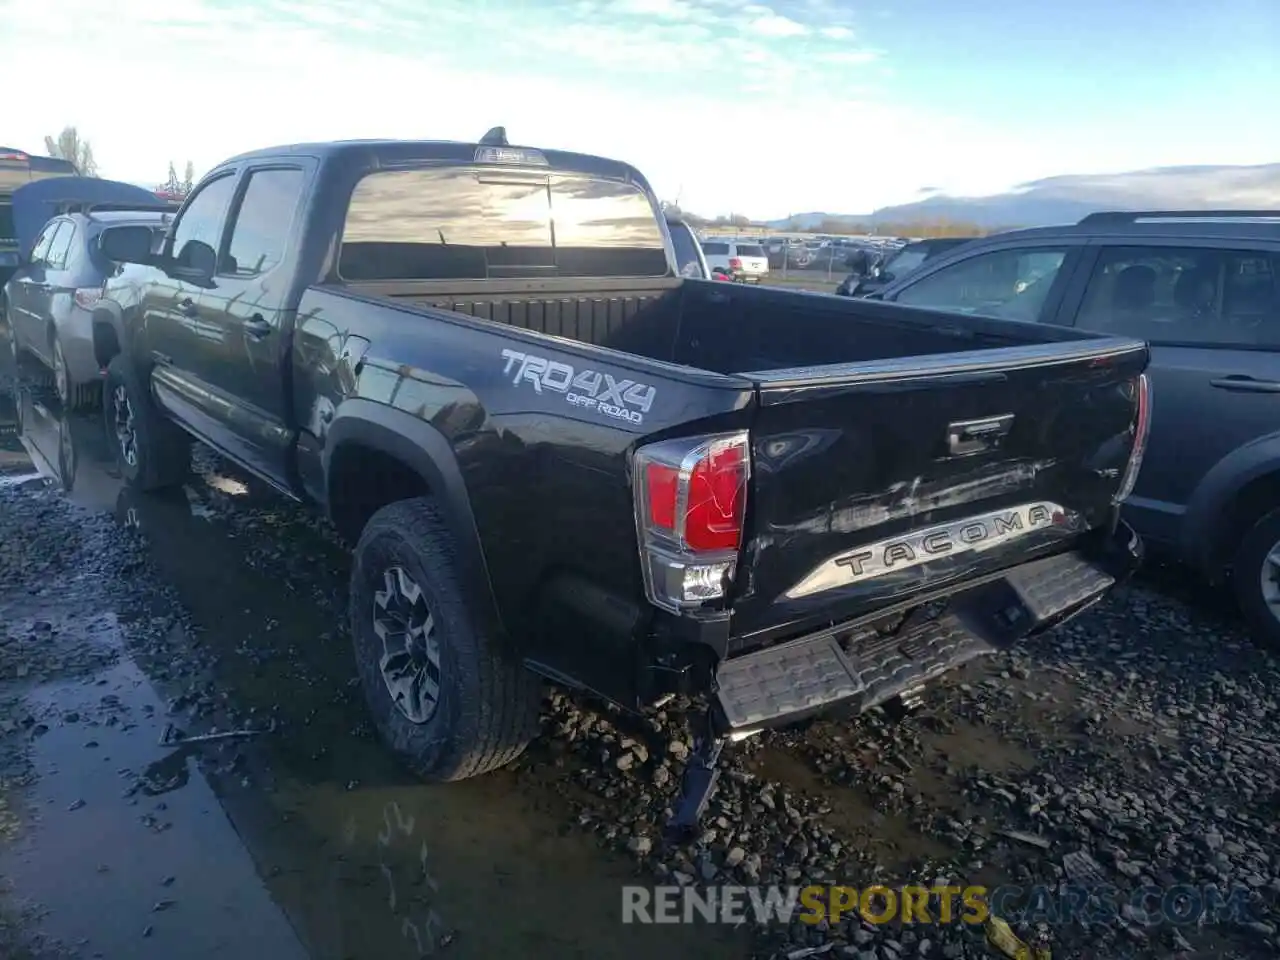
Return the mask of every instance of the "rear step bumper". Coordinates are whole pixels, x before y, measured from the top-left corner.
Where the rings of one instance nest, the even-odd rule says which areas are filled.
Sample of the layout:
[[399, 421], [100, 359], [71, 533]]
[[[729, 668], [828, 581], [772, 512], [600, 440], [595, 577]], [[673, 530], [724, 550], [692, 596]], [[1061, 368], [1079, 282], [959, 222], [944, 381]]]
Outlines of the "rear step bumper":
[[724, 661], [717, 670], [717, 692], [721, 726], [732, 737], [791, 722], [837, 707], [860, 712], [900, 695], [911, 695], [928, 682], [966, 662], [1065, 621], [1092, 605], [1135, 570], [1142, 558], [1142, 545], [1131, 529], [1121, 523], [1102, 557], [1075, 552], [1033, 561], [1010, 570], [1002, 578], [953, 595], [947, 612], [941, 617], [888, 637], [866, 628], [839, 627]]

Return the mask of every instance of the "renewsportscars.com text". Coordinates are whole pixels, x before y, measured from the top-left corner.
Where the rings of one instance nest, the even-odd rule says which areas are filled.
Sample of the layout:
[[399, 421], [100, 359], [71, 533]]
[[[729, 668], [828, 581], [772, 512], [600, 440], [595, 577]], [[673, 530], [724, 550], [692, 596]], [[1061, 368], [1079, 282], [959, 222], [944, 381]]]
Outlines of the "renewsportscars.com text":
[[700, 889], [682, 886], [623, 886], [622, 891], [622, 923], [780, 923], [835, 924], [852, 915], [872, 924], [983, 924], [994, 915], [1010, 921], [1058, 924], [1112, 922], [1123, 915], [1128, 923], [1191, 925], [1210, 923], [1245, 923], [1255, 920], [1249, 890], [1242, 887], [1224, 891], [1214, 885], [1143, 886], [1127, 892], [1109, 885], [1062, 884], [1024, 887], [1010, 884], [992, 888], [974, 885], [898, 886], [719, 886]]

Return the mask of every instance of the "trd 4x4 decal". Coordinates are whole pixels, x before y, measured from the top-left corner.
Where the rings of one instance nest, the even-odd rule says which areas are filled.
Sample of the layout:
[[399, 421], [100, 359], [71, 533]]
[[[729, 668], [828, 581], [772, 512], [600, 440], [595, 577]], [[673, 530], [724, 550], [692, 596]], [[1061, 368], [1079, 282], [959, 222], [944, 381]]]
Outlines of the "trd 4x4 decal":
[[628, 379], [619, 379], [610, 374], [590, 369], [577, 370], [569, 364], [509, 349], [503, 349], [504, 372], [515, 386], [528, 381], [539, 394], [548, 391], [562, 395], [569, 404], [590, 410], [595, 410], [606, 416], [639, 425], [643, 423], [644, 415], [650, 411], [656, 396], [655, 387]]

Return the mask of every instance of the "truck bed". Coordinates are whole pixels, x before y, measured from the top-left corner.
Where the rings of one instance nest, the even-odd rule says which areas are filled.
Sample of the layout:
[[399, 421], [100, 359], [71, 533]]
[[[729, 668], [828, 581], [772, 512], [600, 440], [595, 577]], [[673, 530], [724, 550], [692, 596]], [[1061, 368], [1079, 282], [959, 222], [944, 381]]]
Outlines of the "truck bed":
[[661, 361], [723, 374], [894, 359], [1076, 339], [1083, 335], [1067, 330], [917, 310], [869, 301], [777, 289], [698, 280], [664, 279], [651, 281], [590, 281], [570, 287], [554, 281], [526, 281], [440, 284], [435, 282], [349, 284], [352, 292], [405, 305], [428, 306]]

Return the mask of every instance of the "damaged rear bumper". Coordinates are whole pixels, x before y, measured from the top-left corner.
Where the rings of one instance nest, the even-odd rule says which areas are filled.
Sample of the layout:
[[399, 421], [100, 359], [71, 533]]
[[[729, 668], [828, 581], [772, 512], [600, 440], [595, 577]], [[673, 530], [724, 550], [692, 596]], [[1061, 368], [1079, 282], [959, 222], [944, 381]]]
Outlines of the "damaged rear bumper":
[[1129, 577], [1142, 562], [1142, 543], [1132, 529], [1122, 522], [1100, 546], [1031, 561], [1004, 572], [1001, 576], [951, 595], [945, 612], [935, 619], [905, 627], [889, 637], [868, 626], [839, 626], [722, 661], [716, 672], [716, 727], [731, 738], [793, 722], [835, 708], [860, 712], [899, 696], [910, 699], [932, 680], [973, 659], [1065, 622], [1103, 598], [1111, 588]]

